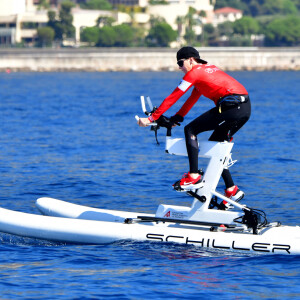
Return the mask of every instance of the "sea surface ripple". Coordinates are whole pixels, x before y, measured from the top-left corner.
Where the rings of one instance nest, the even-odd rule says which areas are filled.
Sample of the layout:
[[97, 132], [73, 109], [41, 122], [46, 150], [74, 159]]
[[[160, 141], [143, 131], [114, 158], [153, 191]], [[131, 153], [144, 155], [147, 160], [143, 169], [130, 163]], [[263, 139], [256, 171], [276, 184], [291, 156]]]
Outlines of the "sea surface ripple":
[[[0, 195], [1, 207], [24, 212], [39, 214], [34, 204], [37, 198], [47, 196], [83, 205], [109, 209], [154, 213], [159, 204], [190, 205], [192, 201], [185, 195], [172, 191], [171, 185], [188, 169], [187, 158], [165, 155], [163, 145], [156, 145], [154, 133], [147, 129], [138, 127], [134, 118], [136, 114], [142, 116], [139, 95], [149, 95], [156, 106], [176, 87], [183, 75], [177, 72], [76, 73], [20, 73], [0, 74], [0, 160]], [[300, 256], [238, 254], [209, 250], [192, 246], [146, 242], [122, 241], [106, 245], [70, 245], [0, 234], [0, 299], [174, 299], [210, 299], [217, 297], [224, 299], [300, 299]], [[245, 202], [249, 206], [265, 210], [270, 221], [280, 220], [285, 225], [300, 225], [299, 172], [300, 159], [299, 138], [299, 118], [300, 72], [231, 72], [233, 76], [244, 84], [248, 90], [252, 101], [252, 115], [250, 120], [236, 136], [233, 157], [239, 161], [232, 168], [232, 174], [237, 184], [246, 193]], [[213, 106], [210, 100], [201, 98], [186, 118], [184, 125]], [[166, 115], [175, 114], [183, 102], [181, 99]], [[174, 129], [174, 136], [183, 136], [183, 126]], [[160, 143], [164, 141], [164, 130], [160, 130], [158, 137]], [[205, 139], [209, 136], [205, 132], [199, 139]], [[223, 190], [224, 186], [221, 181], [218, 189]]]

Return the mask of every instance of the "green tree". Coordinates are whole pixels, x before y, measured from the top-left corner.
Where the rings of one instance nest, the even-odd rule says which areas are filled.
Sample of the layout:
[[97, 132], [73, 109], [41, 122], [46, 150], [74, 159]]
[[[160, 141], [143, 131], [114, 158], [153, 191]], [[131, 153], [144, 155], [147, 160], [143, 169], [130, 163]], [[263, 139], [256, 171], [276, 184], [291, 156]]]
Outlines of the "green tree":
[[233, 33], [233, 23], [229, 21], [225, 21], [227, 22], [222, 23], [217, 26], [218, 35], [221, 36], [231, 36]]
[[264, 2], [262, 6], [262, 13], [265, 14], [273, 15], [276, 14], [297, 14], [298, 12], [296, 5], [290, 0], [264, 0]]
[[38, 6], [38, 10], [47, 9], [51, 6], [50, 5], [49, 0], [40, 0]]
[[298, 10], [300, 10], [300, 0], [292, 0], [293, 4], [294, 3]]
[[197, 12], [195, 8], [191, 7], [189, 7], [187, 15], [185, 16], [186, 26], [186, 31], [184, 37], [188, 44], [193, 44], [193, 43], [196, 39], [196, 35], [192, 27], [196, 25], [196, 19], [193, 17], [195, 16]]
[[168, 47], [170, 43], [170, 42], [175, 41], [177, 37], [177, 33], [172, 28], [169, 24], [165, 23], [158, 23], [151, 28], [147, 37], [146, 38], [146, 42], [148, 46], [164, 47]]
[[60, 23], [56, 18], [56, 12], [54, 11], [48, 11], [48, 21], [47, 26], [51, 27], [54, 30], [55, 34], [54, 39], [62, 40], [63, 32], [63, 31], [62, 27]]
[[286, 0], [283, 4], [283, 13], [288, 14], [286, 15], [291, 14], [297, 14], [299, 13], [298, 9], [300, 8], [297, 8], [296, 3], [292, 2], [294, 1]]
[[187, 15], [185, 16], [187, 23], [187, 27], [191, 28], [193, 26], [197, 23], [196, 22], [194, 18], [194, 16], [196, 13], [197, 12], [195, 8], [191, 7], [189, 7]]
[[266, 45], [271, 46], [296, 46], [300, 45], [300, 16], [286, 16], [288, 17], [278, 18], [269, 23], [265, 29]]
[[48, 23], [47, 25], [53, 29], [55, 33], [55, 39], [61, 40], [65, 37], [74, 37], [75, 33], [75, 29], [73, 25], [72, 26], [73, 18], [71, 11], [72, 7], [74, 7], [74, 3], [73, 3], [69, 1], [65, 1], [61, 3], [61, 7], [60, 9], [58, 19], [55, 12], [53, 11], [48, 11]]
[[182, 16], [177, 16], [176, 21], [175, 21], [177, 25], [177, 28], [178, 36], [181, 36], [183, 31], [184, 23], [185, 25], [185, 18]]
[[246, 16], [239, 19], [237, 20], [232, 24], [234, 33], [243, 35], [247, 35], [256, 34], [260, 31], [260, 27], [258, 21], [255, 19], [251, 17]]
[[150, 26], [151, 28], [161, 23], [166, 23], [166, 20], [164, 18], [159, 16], [155, 16], [151, 15], [150, 17], [149, 24], [150, 22]]
[[200, 39], [202, 45], [209, 45], [215, 41], [217, 37], [217, 31], [213, 25], [211, 24], [206, 24], [203, 26], [203, 30], [201, 34]]
[[103, 47], [113, 47], [111, 46], [120, 47], [129, 47], [134, 45], [139, 46], [144, 45], [144, 30], [140, 28], [136, 28], [132, 26], [125, 24], [114, 26], [107, 26], [109, 25], [104, 26], [99, 29], [99, 34], [98, 41], [96, 46]]
[[63, 36], [70, 38], [70, 37], [74, 37], [75, 33], [75, 29], [73, 25], [72, 26], [73, 18], [71, 11], [72, 7], [74, 7], [74, 3], [73, 3], [68, 0], [61, 3], [61, 8], [59, 12], [59, 19], [61, 26], [63, 34]]
[[205, 24], [204, 27], [204, 32], [208, 33], [206, 34], [213, 35], [215, 32], [215, 27], [211, 24]]
[[206, 38], [204, 22], [203, 23], [204, 17], [205, 19], [207, 15], [205, 11], [201, 10], [198, 14], [199, 18], [199, 22], [201, 25], [201, 31], [200, 38], [202, 46], [205, 44], [205, 40]]
[[54, 30], [50, 27], [41, 27], [43, 28], [38, 28], [37, 33], [38, 39], [37, 41], [37, 45], [41, 47], [47, 47], [51, 46], [54, 39], [55, 34]]
[[252, 0], [248, 2], [247, 9], [243, 11], [245, 15], [250, 15], [254, 17], [255, 17], [262, 14], [262, 7], [258, 0]]
[[112, 9], [112, 5], [106, 0], [90, 0], [85, 3], [82, 3], [80, 4], [81, 8], [85, 9], [100, 10], [110, 10]]
[[99, 38], [97, 43], [96, 46], [103, 47], [111, 47], [115, 45], [117, 35], [113, 27], [109, 26], [103, 26], [103, 27], [99, 29]]
[[50, 11], [52, 10], [48, 11], [47, 16], [48, 14], [48, 24], [50, 27], [54, 27], [54, 24], [57, 22], [56, 17], [56, 12], [54, 11]]
[[132, 45], [138, 47], [146, 46], [145, 41], [145, 29], [143, 27], [139, 26], [133, 26], [132, 29], [133, 29], [133, 33], [134, 37], [133, 40]]
[[120, 47], [126, 47], [131, 46], [134, 38], [134, 32], [131, 26], [130, 26], [126, 24], [122, 24], [113, 27], [116, 35], [115, 46]]
[[191, 28], [187, 28], [185, 33], [184, 36], [185, 41], [186, 39], [187, 44], [193, 44], [193, 43], [196, 39], [196, 35], [193, 29]]
[[96, 26], [112, 26], [112, 24], [116, 21], [113, 17], [105, 16], [99, 16], [96, 21]]
[[84, 42], [88, 42], [90, 46], [93, 45], [94, 45], [98, 42], [99, 38], [99, 27], [87, 27], [82, 30], [80, 39]]

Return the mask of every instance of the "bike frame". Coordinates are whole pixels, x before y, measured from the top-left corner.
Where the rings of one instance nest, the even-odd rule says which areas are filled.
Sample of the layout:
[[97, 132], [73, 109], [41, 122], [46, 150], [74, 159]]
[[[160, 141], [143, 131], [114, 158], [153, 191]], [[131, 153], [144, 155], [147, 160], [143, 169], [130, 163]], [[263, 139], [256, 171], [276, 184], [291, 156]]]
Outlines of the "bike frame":
[[[250, 209], [228, 198], [216, 191], [217, 186], [224, 168], [228, 168], [232, 164], [231, 157], [231, 151], [234, 144], [230, 142], [223, 142], [201, 141], [199, 144], [199, 157], [207, 158], [209, 160], [203, 177], [202, 186], [194, 191], [199, 197], [195, 197], [191, 206], [189, 207], [160, 204], [156, 213], [156, 217], [161, 218], [167, 218], [206, 222], [217, 222], [226, 225], [231, 225], [236, 224], [235, 219], [242, 217], [245, 210], [250, 210]], [[172, 138], [169, 133], [166, 137], [166, 142], [165, 149], [168, 154], [186, 156], [187, 154], [185, 139], [181, 138]], [[226, 201], [240, 211], [228, 211], [212, 209], [208, 208], [214, 195], [221, 199]], [[144, 96], [141, 97], [142, 109], [148, 115], [146, 110]], [[147, 97], [147, 101], [150, 108], [153, 106], [149, 97]], [[203, 201], [199, 201], [200, 196]]]

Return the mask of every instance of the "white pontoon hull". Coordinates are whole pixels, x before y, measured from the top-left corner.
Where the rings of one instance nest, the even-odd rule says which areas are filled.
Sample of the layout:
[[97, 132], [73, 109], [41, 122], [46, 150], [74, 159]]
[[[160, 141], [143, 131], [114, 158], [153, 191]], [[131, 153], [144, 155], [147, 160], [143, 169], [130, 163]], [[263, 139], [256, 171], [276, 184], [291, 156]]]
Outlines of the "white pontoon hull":
[[[61, 217], [43, 216], [17, 212], [1, 208], [0, 211], [0, 231], [11, 234], [40, 239], [72, 243], [91, 244], [104, 244], [127, 239], [139, 241], [173, 242], [184, 244], [192, 244], [196, 246], [224, 250], [230, 250], [246, 252], [251, 252], [271, 254], [300, 254], [300, 227], [282, 226], [263, 229], [256, 235], [245, 233], [221, 232], [211, 232], [209, 229], [193, 225], [185, 225], [166, 223], [158, 223], [151, 222], [128, 224], [123, 223], [124, 219], [128, 217], [136, 217], [140, 213], [130, 213], [107, 210], [101, 210], [83, 206], [76, 205], [53, 199], [47, 198], [42, 198], [37, 203], [39, 209], [48, 214], [59, 215]], [[100, 221], [106, 212], [106, 219], [111, 219], [111, 221]], [[83, 217], [88, 218], [92, 218], [94, 220], [78, 219]], [[67, 211], [63, 212], [67, 207]]]

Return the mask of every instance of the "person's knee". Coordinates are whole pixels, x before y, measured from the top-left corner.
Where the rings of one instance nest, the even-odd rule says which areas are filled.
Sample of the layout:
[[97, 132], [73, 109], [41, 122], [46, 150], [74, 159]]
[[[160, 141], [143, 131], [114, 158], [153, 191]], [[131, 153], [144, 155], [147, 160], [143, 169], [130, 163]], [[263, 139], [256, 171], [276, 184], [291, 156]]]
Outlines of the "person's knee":
[[192, 129], [190, 125], [189, 127], [189, 124], [184, 127], [184, 132], [186, 137], [193, 135], [194, 135]]
[[184, 128], [185, 137], [188, 144], [189, 143], [193, 143], [193, 141], [197, 141], [197, 135], [195, 134], [194, 133], [192, 129], [189, 125], [186, 125]]

